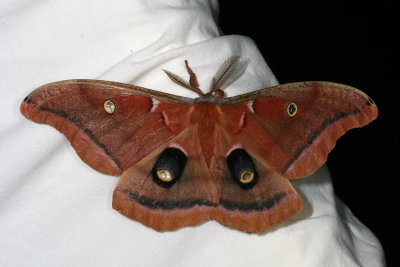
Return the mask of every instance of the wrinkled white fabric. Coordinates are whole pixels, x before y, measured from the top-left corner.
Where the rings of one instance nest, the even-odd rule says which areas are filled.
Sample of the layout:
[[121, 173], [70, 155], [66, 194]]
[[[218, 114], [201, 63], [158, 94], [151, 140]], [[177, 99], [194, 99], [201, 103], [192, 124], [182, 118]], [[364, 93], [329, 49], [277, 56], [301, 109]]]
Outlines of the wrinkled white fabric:
[[276, 80], [251, 39], [241, 36], [222, 36], [215, 22], [218, 11], [217, 1], [208, 0], [180, 1], [132, 1], [128, 0], [62, 1], [1, 0], [0, 5], [0, 85], [2, 96], [0, 107], [0, 266], [382, 266], [384, 261], [381, 246], [372, 233], [356, 219], [345, 205], [335, 197], [327, 168], [323, 167], [309, 178], [293, 182], [304, 201], [304, 209], [300, 214], [262, 234], [248, 234], [224, 227], [213, 221], [171, 232], [159, 233], [121, 215], [111, 207], [112, 194], [117, 178], [96, 172], [81, 161], [64, 136], [51, 127], [32, 123], [19, 114], [19, 106], [24, 97], [36, 87], [49, 82], [74, 78], [100, 79], [129, 83], [165, 92], [194, 97], [193, 93], [172, 83], [160, 69], [166, 69], [187, 77], [183, 62], [186, 58], [197, 75], [202, 89], [207, 90], [212, 77], [222, 62], [232, 55], [240, 55], [246, 69], [229, 87], [226, 92], [231, 96], [277, 84]]

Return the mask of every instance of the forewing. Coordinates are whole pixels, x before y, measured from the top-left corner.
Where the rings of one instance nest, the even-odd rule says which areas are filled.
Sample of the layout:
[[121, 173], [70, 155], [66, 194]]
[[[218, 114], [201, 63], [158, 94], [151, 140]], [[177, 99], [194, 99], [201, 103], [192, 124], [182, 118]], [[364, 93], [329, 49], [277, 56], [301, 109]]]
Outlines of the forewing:
[[[21, 113], [30, 120], [51, 125], [64, 134], [68, 139], [82, 160], [98, 171], [109, 174], [118, 174], [131, 166], [136, 162], [159, 147], [178, 134], [181, 129], [170, 129], [166, 124], [162, 112], [169, 109], [180, 110], [180, 114], [184, 114], [192, 100], [139, 87], [112, 82], [93, 80], [68, 80], [45, 85], [37, 89], [25, 98], [21, 105]], [[107, 100], [111, 100], [115, 109], [112, 114], [106, 112], [104, 105]]]
[[[313, 173], [326, 161], [328, 153], [333, 149], [338, 138], [351, 128], [361, 127], [369, 123], [377, 117], [378, 112], [375, 103], [365, 94], [359, 90], [345, 85], [327, 82], [301, 82], [282, 85], [227, 99], [224, 104], [231, 109], [240, 110], [243, 114], [243, 119], [240, 130], [232, 134], [236, 140], [240, 143], [259, 160], [263, 162], [282, 175], [288, 178], [297, 178], [307, 176]], [[221, 117], [221, 123], [225, 128], [229, 128], [227, 120], [229, 116], [227, 111]], [[290, 116], [288, 109], [290, 103], [295, 103], [297, 110], [294, 116]], [[290, 111], [295, 111], [293, 106]]]

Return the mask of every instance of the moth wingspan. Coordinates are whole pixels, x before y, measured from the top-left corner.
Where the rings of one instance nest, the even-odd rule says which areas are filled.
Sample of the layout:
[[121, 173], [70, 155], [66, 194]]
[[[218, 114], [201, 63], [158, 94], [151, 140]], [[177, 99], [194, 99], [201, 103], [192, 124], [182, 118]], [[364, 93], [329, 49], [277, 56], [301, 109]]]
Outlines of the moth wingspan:
[[[21, 114], [38, 123], [46, 123], [56, 128], [66, 136], [80, 157], [89, 165], [99, 171], [110, 174], [123, 173], [115, 189], [113, 197], [113, 207], [128, 217], [160, 231], [171, 230], [213, 219], [226, 226], [249, 232], [259, 232], [285, 220], [301, 210], [302, 201], [287, 178], [298, 178], [309, 175], [323, 164], [338, 138], [351, 128], [364, 126], [376, 118], [378, 113], [376, 106], [370, 98], [355, 88], [334, 83], [320, 82], [293, 83], [274, 87], [235, 97], [223, 99], [223, 95], [218, 92], [217, 97], [202, 94], [197, 100], [190, 99], [134, 86], [112, 82], [91, 80], [72, 80], [47, 84], [33, 91], [21, 104]], [[216, 75], [209, 94], [220, 89], [236, 64], [237, 58], [233, 57], [224, 64]], [[192, 87], [197, 90], [198, 84], [193, 72], [186, 63], [191, 79], [189, 85], [173, 75], [169, 75], [186, 87]]]

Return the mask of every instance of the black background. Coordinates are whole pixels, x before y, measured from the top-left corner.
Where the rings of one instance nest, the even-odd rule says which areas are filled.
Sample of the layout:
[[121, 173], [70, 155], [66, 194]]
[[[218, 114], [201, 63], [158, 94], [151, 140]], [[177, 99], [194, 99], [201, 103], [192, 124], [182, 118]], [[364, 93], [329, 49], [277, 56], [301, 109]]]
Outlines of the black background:
[[361, 129], [352, 130], [339, 140], [334, 150], [330, 153], [327, 164], [331, 173], [336, 194], [347, 204], [356, 217], [374, 233], [383, 245], [388, 266], [395, 266], [396, 257], [397, 217], [399, 212], [396, 180], [400, 178], [397, 172], [397, 164], [399, 144], [397, 131], [392, 128], [399, 121], [396, 100], [399, 89], [394, 80], [396, 68], [394, 64], [394, 37], [399, 34], [399, 29], [395, 25], [394, 7], [390, 7], [386, 1], [370, 2], [352, 6], [345, 1], [327, 2], [306, 5], [301, 1], [294, 5], [288, 2], [250, 1], [221, 1], [219, 24], [224, 35], [235, 34], [248, 36], [253, 39], [280, 83], [311, 80], [324, 80], [342, 83], [356, 87], [367, 93], [377, 104], [379, 111], [378, 119], [369, 125]]

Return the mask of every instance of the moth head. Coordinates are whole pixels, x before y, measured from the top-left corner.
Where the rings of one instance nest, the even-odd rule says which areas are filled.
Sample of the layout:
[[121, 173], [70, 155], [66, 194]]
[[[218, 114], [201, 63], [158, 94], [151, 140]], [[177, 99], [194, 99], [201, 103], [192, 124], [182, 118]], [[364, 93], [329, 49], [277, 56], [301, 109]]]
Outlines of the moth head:
[[225, 96], [226, 95], [224, 91], [220, 89], [218, 89], [211, 93], [212, 96], [216, 98], [223, 99]]

